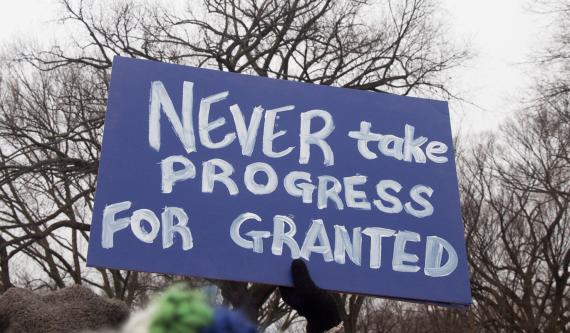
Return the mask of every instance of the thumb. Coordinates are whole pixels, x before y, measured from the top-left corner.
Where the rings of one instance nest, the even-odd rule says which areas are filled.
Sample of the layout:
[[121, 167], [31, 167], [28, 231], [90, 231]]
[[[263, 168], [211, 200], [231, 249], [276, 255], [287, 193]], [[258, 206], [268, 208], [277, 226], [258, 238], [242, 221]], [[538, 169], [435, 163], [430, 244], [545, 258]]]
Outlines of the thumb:
[[293, 281], [295, 288], [297, 288], [301, 291], [312, 291], [318, 288], [311, 278], [307, 267], [305, 262], [301, 259], [295, 259], [292, 263], [291, 268]]

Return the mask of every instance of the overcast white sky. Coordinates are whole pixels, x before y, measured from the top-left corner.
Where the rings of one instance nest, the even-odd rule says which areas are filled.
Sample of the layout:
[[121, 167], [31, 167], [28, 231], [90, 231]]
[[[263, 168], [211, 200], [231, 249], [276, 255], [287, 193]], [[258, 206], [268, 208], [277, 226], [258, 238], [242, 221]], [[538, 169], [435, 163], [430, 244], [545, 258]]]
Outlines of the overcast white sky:
[[[461, 43], [467, 42], [475, 56], [470, 62], [455, 71], [451, 78], [454, 90], [460, 92], [462, 96], [473, 104], [452, 102], [451, 107], [454, 131], [463, 130], [476, 131], [493, 129], [508, 114], [516, 109], [518, 100], [524, 97], [529, 84], [528, 66], [524, 65], [534, 50], [539, 50], [548, 36], [548, 28], [546, 18], [532, 13], [527, 9], [527, 0], [440, 0], [442, 17], [449, 28], [447, 32], [450, 37]], [[57, 38], [57, 34], [62, 34], [55, 23], [59, 8], [55, 0], [2, 0], [0, 7], [0, 44], [13, 41], [18, 38], [43, 40]]]

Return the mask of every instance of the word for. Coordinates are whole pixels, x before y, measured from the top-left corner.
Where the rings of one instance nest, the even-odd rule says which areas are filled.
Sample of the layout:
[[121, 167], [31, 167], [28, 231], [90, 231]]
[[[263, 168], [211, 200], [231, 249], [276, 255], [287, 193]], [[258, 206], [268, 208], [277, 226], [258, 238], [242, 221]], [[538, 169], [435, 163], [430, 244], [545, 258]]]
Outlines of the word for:
[[[373, 205], [381, 212], [392, 214], [404, 211], [414, 217], [421, 218], [434, 214], [434, 208], [428, 199], [433, 193], [433, 189], [425, 185], [415, 185], [409, 191], [410, 200], [404, 203], [396, 196], [402, 189], [402, 185], [394, 180], [380, 180], [376, 185], [376, 193], [379, 199], [369, 201], [366, 192], [356, 188], [367, 184], [367, 176], [361, 175], [343, 177], [342, 182], [335, 177], [328, 175], [322, 175], [317, 177], [316, 185], [312, 183], [311, 173], [300, 171], [291, 171], [284, 177], [283, 186], [286, 192], [291, 196], [300, 198], [304, 204], [312, 204], [315, 200], [315, 192], [317, 209], [326, 209], [331, 201], [338, 210], [342, 210], [346, 207], [356, 209], [371, 210]], [[201, 191], [205, 193], [213, 193], [215, 184], [218, 183], [224, 186], [230, 195], [235, 196], [240, 192], [234, 176], [235, 169], [229, 162], [216, 158], [202, 162]], [[243, 173], [243, 183], [248, 191], [256, 195], [268, 195], [276, 191], [279, 183], [279, 177], [271, 165], [261, 162], [248, 164]], [[162, 193], [171, 193], [175, 184], [197, 177], [197, 168], [191, 160], [181, 155], [174, 155], [161, 160], [162, 188]], [[258, 182], [255, 177], [264, 178], [265, 182]]]
[[[188, 216], [182, 208], [174, 207], [165, 207], [161, 215], [160, 221], [153, 211], [146, 209], [136, 209], [131, 216], [117, 218], [116, 215], [120, 213], [122, 214], [130, 209], [132, 204], [130, 201], [124, 201], [106, 206], [103, 213], [101, 247], [107, 249], [113, 248], [114, 244], [114, 234], [119, 231], [129, 227], [136, 238], [143, 242], [151, 244], [156, 238], [162, 227], [162, 245], [163, 249], [173, 246], [175, 234], [179, 234], [182, 240], [182, 250], [190, 250], [193, 246], [193, 238], [188, 225]], [[143, 222], [151, 228], [149, 230], [143, 226]]]
[[[354, 264], [362, 266], [362, 235], [368, 236], [370, 240], [370, 255], [369, 268], [374, 269], [379, 269], [381, 265], [383, 239], [393, 237], [392, 266], [392, 271], [414, 273], [420, 270], [418, 255], [406, 252], [406, 243], [411, 242], [420, 242], [420, 235], [414, 232], [406, 231], [398, 231], [376, 227], [363, 228], [358, 227], [352, 229], [352, 240], [345, 226], [334, 225], [334, 251], [322, 219], [314, 219], [306, 234], [301, 246], [297, 242], [294, 237], [296, 233], [296, 225], [290, 217], [282, 215], [275, 215], [273, 219], [273, 233], [266, 230], [253, 230], [241, 235], [240, 230], [244, 222], [263, 221], [256, 213], [247, 212], [240, 215], [233, 221], [230, 230], [230, 235], [235, 244], [245, 249], [250, 249], [257, 253], [264, 253], [264, 239], [272, 237], [271, 246], [271, 254], [281, 256], [286, 245], [293, 259], [301, 257], [309, 261], [312, 253], [321, 254], [325, 263], [334, 261], [339, 264], [345, 264], [347, 255]], [[434, 277], [440, 277], [449, 275], [457, 268], [458, 258], [456, 252], [449, 242], [437, 236], [427, 236], [426, 241], [425, 252], [424, 275]], [[448, 253], [447, 262], [442, 265], [444, 250]]]

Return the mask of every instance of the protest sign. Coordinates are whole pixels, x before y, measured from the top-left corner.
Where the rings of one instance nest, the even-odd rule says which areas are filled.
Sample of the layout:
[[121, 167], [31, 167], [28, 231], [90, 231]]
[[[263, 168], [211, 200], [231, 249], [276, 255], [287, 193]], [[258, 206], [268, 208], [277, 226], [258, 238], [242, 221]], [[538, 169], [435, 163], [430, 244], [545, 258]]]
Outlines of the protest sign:
[[289, 268], [292, 258], [305, 258], [316, 283], [321, 287], [331, 290], [453, 305], [471, 304], [466, 254], [447, 102], [263, 78], [232, 73], [116, 57], [113, 66], [87, 263], [92, 266], [176, 274], [281, 285], [291, 285]]

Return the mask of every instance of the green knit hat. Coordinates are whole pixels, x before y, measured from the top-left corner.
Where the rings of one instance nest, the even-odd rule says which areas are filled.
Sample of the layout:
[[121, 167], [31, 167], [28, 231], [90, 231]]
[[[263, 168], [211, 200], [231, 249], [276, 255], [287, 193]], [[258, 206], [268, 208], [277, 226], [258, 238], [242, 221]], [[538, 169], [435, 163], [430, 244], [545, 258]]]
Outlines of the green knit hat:
[[210, 325], [213, 321], [214, 311], [206, 302], [204, 295], [199, 291], [189, 289], [179, 284], [168, 289], [158, 301], [157, 306], [150, 324], [150, 333], [197, 333], [202, 328]]

